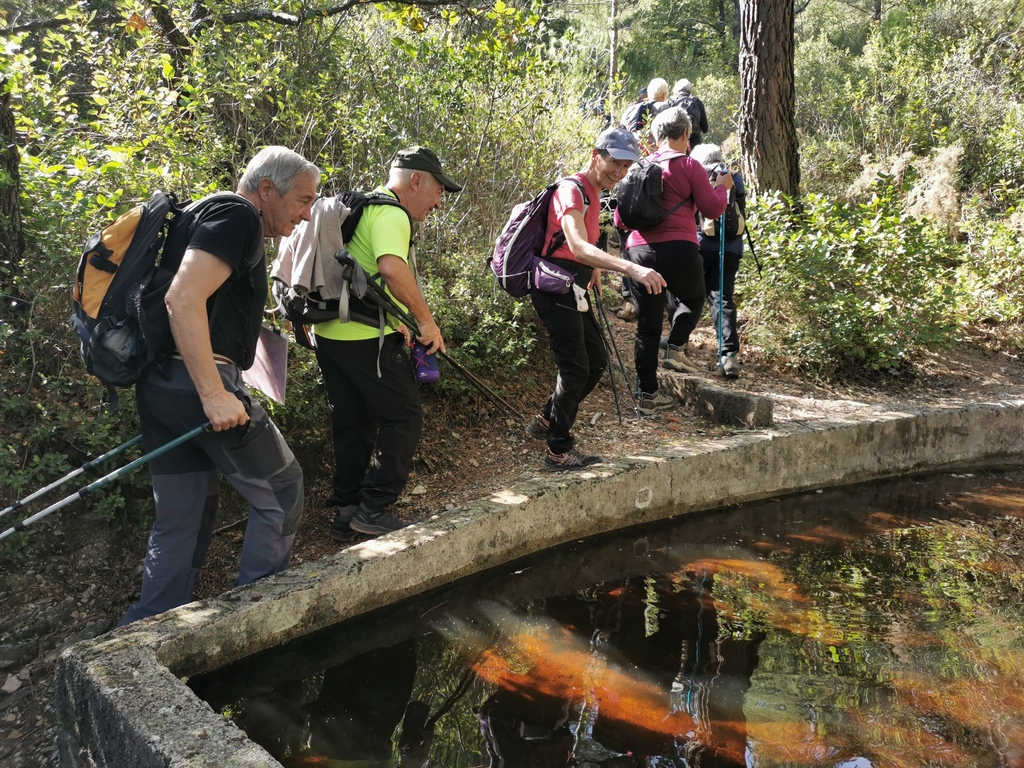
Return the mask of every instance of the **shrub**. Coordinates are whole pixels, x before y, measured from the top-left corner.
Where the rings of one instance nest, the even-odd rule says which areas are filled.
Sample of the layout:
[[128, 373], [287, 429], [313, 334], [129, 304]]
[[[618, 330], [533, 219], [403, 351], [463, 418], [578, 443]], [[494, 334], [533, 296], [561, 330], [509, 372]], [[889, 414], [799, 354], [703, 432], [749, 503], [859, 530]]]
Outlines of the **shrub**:
[[968, 234], [969, 254], [958, 267], [956, 275], [959, 298], [959, 314], [963, 319], [967, 334], [998, 338], [1016, 350], [1024, 349], [1024, 233], [1011, 227], [1002, 221], [986, 219], [979, 215], [968, 221], [965, 227]]
[[764, 346], [768, 355], [783, 365], [825, 380], [833, 375], [897, 370], [905, 366], [915, 353], [953, 343], [956, 337], [953, 303], [952, 273], [958, 253], [957, 245], [927, 222], [901, 212], [900, 191], [882, 179], [872, 200], [860, 205], [844, 203], [817, 194], [791, 201], [775, 195], [758, 203], [752, 211], [752, 226], [758, 234], [758, 254], [765, 271], [761, 279], [743, 289], [751, 338]]

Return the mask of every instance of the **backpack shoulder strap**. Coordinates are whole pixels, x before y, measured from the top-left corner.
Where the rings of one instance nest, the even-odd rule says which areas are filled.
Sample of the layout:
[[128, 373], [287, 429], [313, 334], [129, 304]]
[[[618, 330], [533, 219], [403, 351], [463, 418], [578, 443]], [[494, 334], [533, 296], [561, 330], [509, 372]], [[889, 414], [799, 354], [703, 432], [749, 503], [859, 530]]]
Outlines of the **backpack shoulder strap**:
[[[672, 160], [684, 157], [688, 157], [687, 153], [682, 153], [672, 150], [664, 156], [659, 157], [657, 162], [660, 166], [664, 161], [666, 167]], [[685, 198], [672, 208], [666, 212], [665, 217], [667, 218], [693, 199], [692, 192], [689, 197]]]
[[342, 194], [343, 203], [353, 210], [342, 224], [343, 240], [347, 243], [353, 236], [361, 221], [366, 206], [377, 205], [384, 205], [397, 207], [405, 212], [410, 224], [410, 244], [412, 240], [412, 235], [415, 223], [408, 209], [395, 197], [387, 193], [376, 191], [365, 193], [357, 191]]
[[409, 211], [397, 198], [385, 193], [375, 191], [367, 195], [366, 204], [373, 205], [390, 205], [402, 209], [409, 218], [410, 224], [414, 223]]
[[258, 222], [260, 231], [252, 251], [232, 277], [235, 277], [255, 265], [257, 256], [263, 251], [263, 222], [261, 212], [253, 203], [243, 196], [234, 192], [217, 192], [187, 204], [182, 212], [182, 221], [189, 224], [213, 203], [227, 201], [239, 203], [248, 208]]

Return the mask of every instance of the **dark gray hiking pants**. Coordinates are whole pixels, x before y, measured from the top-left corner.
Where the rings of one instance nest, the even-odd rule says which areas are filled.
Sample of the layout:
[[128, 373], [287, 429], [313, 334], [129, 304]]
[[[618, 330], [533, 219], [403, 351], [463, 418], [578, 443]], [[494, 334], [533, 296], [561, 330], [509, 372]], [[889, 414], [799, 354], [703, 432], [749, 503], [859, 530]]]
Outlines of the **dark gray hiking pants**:
[[[297, 461], [278, 430], [260, 404], [252, 399], [249, 426], [220, 432], [206, 432], [150, 462], [156, 506], [156, 519], [149, 540], [140, 600], [126, 612], [121, 625], [191, 602], [193, 590], [211, 539], [217, 513], [218, 472], [250, 503], [236, 587], [287, 568], [303, 505], [303, 476]], [[145, 450], [152, 450], [206, 421], [201, 402], [182, 361], [171, 359], [162, 370], [148, 371], [135, 387]], [[238, 367], [219, 363], [218, 368], [226, 389], [248, 398]]]

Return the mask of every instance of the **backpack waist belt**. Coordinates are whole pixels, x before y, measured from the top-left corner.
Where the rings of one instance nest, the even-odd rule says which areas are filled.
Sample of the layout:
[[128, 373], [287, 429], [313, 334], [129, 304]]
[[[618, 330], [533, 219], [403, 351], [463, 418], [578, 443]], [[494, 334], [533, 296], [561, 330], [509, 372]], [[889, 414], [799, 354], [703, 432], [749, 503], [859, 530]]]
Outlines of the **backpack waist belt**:
[[[214, 353], [213, 358], [217, 364], [226, 365], [235, 365], [237, 368], [237, 363], [227, 356], [216, 353]], [[175, 353], [170, 356], [174, 359], [181, 360], [183, 361], [183, 357], [179, 353]]]

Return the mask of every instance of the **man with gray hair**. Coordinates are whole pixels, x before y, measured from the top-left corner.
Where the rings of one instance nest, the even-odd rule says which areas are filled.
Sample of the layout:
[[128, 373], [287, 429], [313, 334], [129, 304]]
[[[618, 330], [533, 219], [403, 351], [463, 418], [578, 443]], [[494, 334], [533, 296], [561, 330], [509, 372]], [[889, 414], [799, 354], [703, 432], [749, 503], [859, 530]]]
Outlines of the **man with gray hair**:
[[217, 506], [220, 473], [250, 504], [236, 587], [287, 568], [303, 505], [303, 472], [284, 439], [259, 402], [250, 398], [240, 374], [253, 363], [268, 291], [264, 238], [287, 236], [300, 221], [308, 221], [321, 176], [319, 168], [288, 148], [271, 146], [260, 151], [247, 166], [235, 193], [222, 193], [199, 201], [194, 217], [172, 231], [164, 251], [163, 274], [171, 276], [164, 302], [175, 347], [169, 356], [143, 373], [135, 388], [145, 450], [152, 450], [208, 421], [208, 431], [150, 461], [157, 516], [149, 539], [140, 598], [124, 615], [121, 625], [154, 615], [191, 601], [196, 581], [211, 539]]
[[705, 106], [701, 100], [692, 94], [692, 84], [688, 79], [682, 78], [674, 83], [672, 96], [666, 103], [666, 108], [677, 106], [683, 108], [687, 113], [691, 122], [691, 131], [689, 145], [691, 149], [702, 143], [703, 139], [709, 128]]
[[[335, 463], [333, 492], [328, 502], [335, 512], [329, 536], [339, 542], [351, 539], [356, 533], [375, 536], [408, 526], [395, 511], [394, 504], [405, 487], [422, 429], [422, 412], [416, 380], [406, 348], [409, 330], [402, 326], [372, 326], [353, 321], [332, 320], [314, 325], [316, 355], [326, 386], [331, 413]], [[445, 351], [444, 339], [421, 292], [409, 260], [413, 222], [423, 222], [433, 210], [440, 209], [442, 194], [463, 189], [446, 175], [435, 153], [424, 146], [415, 146], [398, 151], [392, 161], [387, 185], [372, 193], [394, 197], [400, 205], [367, 205], [346, 249], [368, 275], [378, 276], [389, 295], [416, 320], [419, 341], [430, 354]]]

